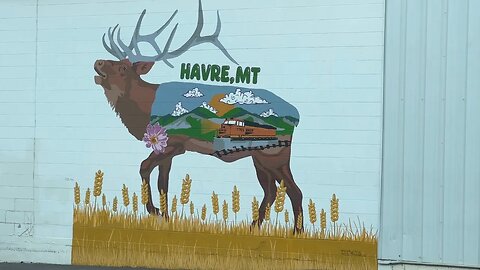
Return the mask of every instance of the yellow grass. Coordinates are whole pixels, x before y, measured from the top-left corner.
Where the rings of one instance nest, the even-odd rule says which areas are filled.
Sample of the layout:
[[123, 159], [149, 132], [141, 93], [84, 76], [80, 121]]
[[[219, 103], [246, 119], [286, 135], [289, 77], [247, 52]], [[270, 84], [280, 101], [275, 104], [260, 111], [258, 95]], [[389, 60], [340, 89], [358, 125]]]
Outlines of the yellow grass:
[[[376, 253], [377, 249], [376, 231], [366, 229], [359, 221], [347, 224], [331, 223], [331, 229], [312, 227], [294, 235], [292, 226], [298, 226], [293, 222], [284, 223], [264, 222], [261, 227], [251, 226], [251, 221], [247, 220], [233, 222], [229, 219], [226, 223], [222, 218], [206, 219], [203, 206], [200, 211], [201, 215], [180, 215], [176, 212], [170, 212], [170, 219], [132, 211], [126, 207], [120, 207], [114, 211], [108, 207], [89, 204], [79, 204], [78, 195], [75, 199], [72, 250], [72, 264], [83, 265], [122, 266], [179, 269], [278, 269], [376, 269], [377, 265]], [[75, 191], [76, 196], [79, 189], [76, 184]], [[185, 195], [182, 204], [187, 202]]]

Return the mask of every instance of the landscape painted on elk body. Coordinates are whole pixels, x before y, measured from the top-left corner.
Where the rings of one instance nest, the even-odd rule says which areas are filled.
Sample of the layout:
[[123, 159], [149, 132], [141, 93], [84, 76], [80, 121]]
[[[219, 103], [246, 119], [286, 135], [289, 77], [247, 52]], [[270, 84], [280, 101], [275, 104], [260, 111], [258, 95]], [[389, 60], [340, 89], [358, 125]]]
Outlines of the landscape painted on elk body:
[[278, 135], [292, 135], [294, 127], [298, 124], [299, 116], [297, 109], [271, 92], [261, 89], [254, 89], [230, 86], [217, 86], [179, 82], [161, 83], [156, 93], [155, 100], [152, 106], [150, 125], [158, 124], [166, 129], [168, 136], [180, 134], [214, 143], [212, 154], [217, 154], [225, 150], [243, 151], [254, 148], [267, 147], [278, 145]]
[[[133, 138], [141, 142], [138, 146], [151, 148], [150, 154], [143, 160], [137, 160], [139, 173], [137, 193], [132, 194], [127, 186], [123, 184], [122, 193], [108, 199], [102, 191], [104, 172], [96, 171], [93, 186], [82, 187], [76, 183], [74, 190], [75, 198], [72, 249], [72, 264], [119, 266], [202, 269], [376, 269], [376, 232], [359, 222], [344, 224], [339, 222], [339, 199], [333, 193], [329, 205], [316, 206], [314, 201], [308, 200], [308, 211], [303, 210], [303, 193], [295, 181], [290, 166], [294, 129], [300, 124], [300, 114], [294, 106], [274, 93], [274, 89], [267, 90], [249, 86], [258, 82], [260, 67], [238, 67], [234, 76], [228, 76], [229, 65], [182, 64], [180, 76], [183, 81], [151, 83], [140, 77], [150, 72], [155, 63], [164, 63], [166, 68], [176, 68], [169, 60], [179, 57], [189, 49], [200, 44], [207, 44], [219, 50], [232, 63], [239, 65], [220, 41], [221, 20], [218, 11], [215, 31], [209, 35], [203, 35], [203, 8], [199, 0], [197, 24], [192, 36], [176, 49], [171, 48], [178, 24], [173, 27], [164, 46], [157, 44], [156, 39], [175, 17], [177, 11], [156, 31], [150, 34], [139, 33], [146, 10], [141, 13], [129, 44], [123, 43], [119, 25], [109, 28], [102, 38], [103, 48], [119, 60], [96, 60], [94, 64], [94, 82], [101, 87], [108, 103]], [[264, 197], [240, 202], [240, 190], [234, 185], [231, 198], [222, 198], [212, 189], [211, 201], [196, 205], [189, 199], [193, 176], [186, 175], [182, 182], [181, 194], [171, 194], [168, 189], [173, 158], [186, 152], [194, 152], [217, 158], [225, 162], [234, 162], [240, 159], [251, 158]], [[156, 54], [143, 54], [138, 43], [149, 43]], [[251, 208], [251, 217], [246, 219], [236, 217], [240, 208]], [[156, 187], [160, 200], [155, 202], [151, 194]], [[158, 178], [151, 182], [151, 173], [158, 168]], [[285, 207], [287, 195], [291, 203], [291, 213]]]

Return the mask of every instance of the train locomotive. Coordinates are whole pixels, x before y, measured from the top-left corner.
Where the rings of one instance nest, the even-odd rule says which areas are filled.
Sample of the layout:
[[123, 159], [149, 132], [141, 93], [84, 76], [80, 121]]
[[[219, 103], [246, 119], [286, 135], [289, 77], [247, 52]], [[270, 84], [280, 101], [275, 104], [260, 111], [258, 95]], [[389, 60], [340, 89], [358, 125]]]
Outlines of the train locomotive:
[[218, 157], [244, 151], [261, 150], [279, 147], [289, 147], [291, 142], [287, 140], [280, 141], [276, 135], [276, 128], [269, 125], [264, 125], [245, 120], [231, 118], [225, 120], [220, 126], [217, 132], [217, 135], [214, 139], [213, 144], [215, 152], [211, 154]]
[[263, 125], [249, 121], [232, 118], [230, 119], [226, 119], [221, 125], [219, 129], [217, 134], [217, 138], [230, 138], [230, 140], [276, 140], [276, 128], [272, 126], [268, 125]]

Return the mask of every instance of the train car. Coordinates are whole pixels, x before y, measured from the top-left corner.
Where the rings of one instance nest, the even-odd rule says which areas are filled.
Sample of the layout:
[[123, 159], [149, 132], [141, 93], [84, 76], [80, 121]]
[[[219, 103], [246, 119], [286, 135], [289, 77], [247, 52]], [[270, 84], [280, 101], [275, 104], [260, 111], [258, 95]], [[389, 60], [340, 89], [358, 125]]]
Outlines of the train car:
[[268, 125], [262, 125], [254, 122], [237, 119], [225, 119], [218, 131], [218, 138], [230, 138], [233, 140], [272, 140], [277, 139], [276, 134], [276, 128], [272, 126]]

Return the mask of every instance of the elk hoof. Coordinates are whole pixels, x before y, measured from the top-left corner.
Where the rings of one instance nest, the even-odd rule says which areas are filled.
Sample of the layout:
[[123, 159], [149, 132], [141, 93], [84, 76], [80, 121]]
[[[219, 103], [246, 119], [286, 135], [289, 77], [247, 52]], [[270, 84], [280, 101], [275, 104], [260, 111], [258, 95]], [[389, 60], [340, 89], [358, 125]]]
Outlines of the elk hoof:
[[253, 221], [250, 226], [250, 231], [255, 230], [253, 229], [258, 229], [260, 227], [261, 223], [257, 220], [258, 221]]
[[153, 206], [149, 207], [147, 205], [147, 210], [149, 214], [154, 215], [160, 215], [160, 211], [159, 208]]

